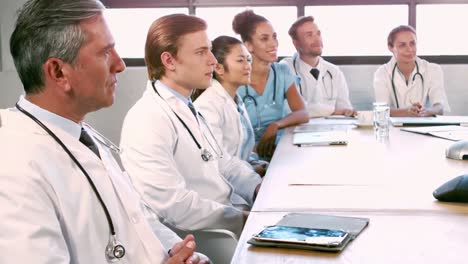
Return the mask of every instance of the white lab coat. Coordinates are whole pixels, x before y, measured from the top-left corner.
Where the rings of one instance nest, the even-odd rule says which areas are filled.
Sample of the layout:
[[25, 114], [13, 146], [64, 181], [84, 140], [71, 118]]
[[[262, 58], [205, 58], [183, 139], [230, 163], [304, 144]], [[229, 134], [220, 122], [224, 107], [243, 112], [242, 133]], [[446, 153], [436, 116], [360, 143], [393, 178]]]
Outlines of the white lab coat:
[[297, 53], [292, 57], [285, 58], [280, 62], [286, 64], [290, 67], [291, 71], [299, 77], [300, 87], [297, 85], [306, 104], [306, 108], [310, 118], [311, 117], [329, 116], [337, 109], [353, 109], [349, 97], [349, 91], [345, 77], [341, 70], [336, 66], [319, 57], [319, 62], [316, 68], [320, 71], [317, 81], [310, 72], [313, 67], [302, 60]]
[[[404, 76], [396, 68], [393, 79], [400, 108], [406, 108], [417, 102], [424, 106], [431, 106], [437, 103], [442, 104], [444, 111], [449, 113], [450, 109], [444, 87], [443, 71], [440, 66], [422, 59], [416, 57], [416, 61], [419, 67], [419, 71], [422, 76], [424, 81], [422, 83], [420, 76], [416, 75], [417, 71], [416, 66], [409, 79], [407, 86]], [[393, 108], [397, 108], [395, 98], [395, 94], [392, 87], [392, 73], [396, 63], [395, 57], [392, 57], [390, 61], [378, 68], [374, 75], [374, 82], [375, 100], [381, 102], [387, 102]]]
[[[242, 211], [234, 207], [233, 204], [251, 204], [254, 190], [261, 179], [257, 176], [240, 174], [232, 164], [224, 159], [205, 162], [201, 157], [201, 152], [186, 129], [173, 112], [174, 110], [186, 124], [201, 146], [211, 151], [214, 156], [218, 156], [220, 151], [215, 142], [206, 143], [212, 138], [201, 119], [197, 120], [185, 103], [157, 81], [156, 87], [161, 97], [156, 94], [152, 87], [151, 82], [147, 82], [147, 88], [142, 97], [129, 111], [124, 120], [121, 137], [122, 159], [125, 168], [132, 177], [137, 189], [143, 196], [145, 201], [165, 219], [166, 223], [179, 229], [194, 230], [213, 228], [221, 228], [230, 230], [239, 235], [243, 226], [243, 216]], [[224, 176], [219, 172], [228, 172], [232, 172]]]
[[225, 150], [229, 155], [239, 160], [247, 160], [255, 144], [255, 140], [252, 125], [251, 127], [249, 116], [244, 104], [241, 105], [244, 118], [248, 121], [248, 128], [251, 132], [251, 140], [246, 142], [246, 146], [243, 145], [248, 136], [242, 124], [239, 111], [237, 109], [237, 105], [225, 89], [217, 80], [213, 80], [212, 86], [207, 89], [198, 97], [194, 103], [200, 112], [206, 119], [210, 125], [214, 134], [218, 141], [222, 143]]
[[[45, 263], [49, 264], [62, 263], [106, 263], [105, 250], [110, 235], [109, 226], [103, 209], [86, 178], [62, 148], [41, 128], [24, 114], [10, 110], [0, 110], [1, 125], [0, 132], [1, 159], [0, 174], [0, 220], [2, 224], [0, 235], [0, 263]], [[117, 237], [126, 250], [126, 255], [119, 263], [163, 263], [167, 258], [167, 250], [155, 236], [147, 219], [154, 217], [142, 205], [140, 197], [134, 189], [127, 175], [123, 173], [106, 146], [95, 140], [99, 148], [102, 161], [92, 152], [75, 138], [54, 125], [45, 123], [65, 144], [89, 174], [111, 215], [116, 231]], [[163, 236], [175, 238], [171, 243], [181, 240], [165, 227], [166, 231]], [[155, 227], [161, 227], [161, 223], [153, 223]]]

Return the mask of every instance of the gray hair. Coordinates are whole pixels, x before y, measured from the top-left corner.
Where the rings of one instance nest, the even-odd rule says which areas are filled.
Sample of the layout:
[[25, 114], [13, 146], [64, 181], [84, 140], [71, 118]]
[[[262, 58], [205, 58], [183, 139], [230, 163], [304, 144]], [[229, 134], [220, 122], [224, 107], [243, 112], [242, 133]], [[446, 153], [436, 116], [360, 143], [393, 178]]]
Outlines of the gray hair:
[[105, 8], [99, 0], [29, 0], [19, 11], [14, 31], [11, 36], [10, 41], [10, 51], [14, 61], [16, 69], [23, 84], [26, 93], [38, 93], [42, 91], [45, 81], [42, 66], [49, 58], [57, 58], [69, 64], [74, 65], [78, 53], [82, 45], [86, 40], [86, 34], [79, 24], [83, 21], [94, 17], [101, 14]]

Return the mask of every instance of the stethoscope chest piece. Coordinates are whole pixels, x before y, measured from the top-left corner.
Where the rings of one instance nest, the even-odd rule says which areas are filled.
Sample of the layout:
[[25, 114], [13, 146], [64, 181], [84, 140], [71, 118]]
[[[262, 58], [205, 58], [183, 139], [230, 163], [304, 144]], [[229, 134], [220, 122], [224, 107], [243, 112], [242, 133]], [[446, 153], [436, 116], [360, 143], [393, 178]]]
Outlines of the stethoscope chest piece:
[[211, 153], [206, 149], [202, 149], [201, 156], [203, 160], [207, 162], [208, 161], [212, 159], [213, 157]]
[[105, 252], [106, 254], [106, 259], [110, 262], [116, 262], [118, 261], [125, 256], [125, 249], [117, 240], [115, 235], [111, 235], [109, 241], [108, 246], [107, 244]]

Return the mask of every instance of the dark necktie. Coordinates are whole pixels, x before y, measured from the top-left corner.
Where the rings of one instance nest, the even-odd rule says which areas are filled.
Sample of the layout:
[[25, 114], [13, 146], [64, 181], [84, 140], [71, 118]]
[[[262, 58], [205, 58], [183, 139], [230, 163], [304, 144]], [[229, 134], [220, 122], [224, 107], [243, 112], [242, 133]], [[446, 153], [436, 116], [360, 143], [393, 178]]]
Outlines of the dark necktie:
[[196, 119], [197, 117], [197, 113], [195, 108], [192, 102], [190, 100], [188, 103], [188, 106], [191, 111], [195, 117]]
[[312, 68], [310, 71], [310, 72], [317, 81], [320, 72], [317, 68]]
[[100, 156], [99, 151], [97, 146], [94, 142], [91, 137], [86, 131], [84, 128], [82, 128], [79, 140], [82, 143], [98, 156], [100, 159]]

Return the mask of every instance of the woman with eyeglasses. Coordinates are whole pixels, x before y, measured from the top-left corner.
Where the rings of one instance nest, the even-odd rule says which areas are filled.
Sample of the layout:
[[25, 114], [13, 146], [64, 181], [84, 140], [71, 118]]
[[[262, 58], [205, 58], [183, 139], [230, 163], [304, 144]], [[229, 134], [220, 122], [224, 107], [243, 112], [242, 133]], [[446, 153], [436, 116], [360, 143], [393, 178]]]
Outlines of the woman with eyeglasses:
[[217, 140], [222, 143], [226, 153], [238, 160], [248, 161], [254, 168], [257, 173], [264, 176], [268, 162], [258, 160], [258, 156], [252, 153], [255, 143], [254, 132], [247, 112], [241, 98], [236, 93], [239, 87], [250, 83], [251, 65], [251, 56], [241, 41], [235, 38], [227, 36], [221, 36], [212, 41], [212, 52], [217, 60], [214, 73], [214, 79], [211, 86], [198, 96], [194, 103], [209, 123]]
[[[239, 88], [238, 93], [245, 103], [255, 134], [256, 150], [260, 157], [267, 159], [271, 158], [277, 141], [281, 133], [280, 129], [287, 127], [304, 123], [308, 121], [308, 117], [303, 100], [300, 95], [295, 83], [295, 77], [287, 65], [277, 63], [277, 52], [278, 44], [277, 35], [269, 21], [264, 17], [256, 14], [251, 10], [247, 10], [235, 15], [233, 22], [233, 28], [234, 32], [240, 35], [245, 45], [252, 56], [252, 66], [251, 81], [249, 85], [244, 85]], [[286, 101], [292, 113], [285, 115], [284, 108]]]
[[406, 25], [402, 25], [395, 28], [391, 31], [387, 39], [388, 49], [393, 55], [389, 62], [379, 67], [375, 73], [374, 78], [374, 82], [375, 98], [377, 102], [387, 102], [390, 106], [390, 115], [395, 116], [424, 117], [437, 115], [441, 115], [445, 112], [450, 111], [444, 87], [443, 73], [440, 66], [417, 57], [417, 40], [415, 28]]

